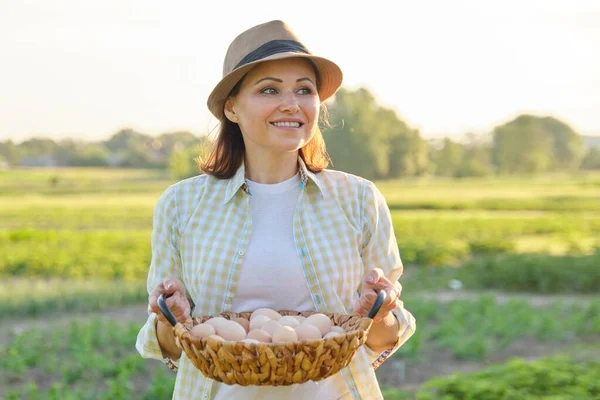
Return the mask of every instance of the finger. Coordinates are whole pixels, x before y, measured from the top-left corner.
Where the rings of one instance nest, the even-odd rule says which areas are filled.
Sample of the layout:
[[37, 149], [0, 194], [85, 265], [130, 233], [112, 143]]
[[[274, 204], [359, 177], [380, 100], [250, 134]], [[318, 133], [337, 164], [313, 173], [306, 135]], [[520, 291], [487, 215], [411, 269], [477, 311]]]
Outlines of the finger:
[[389, 300], [385, 303], [387, 304], [390, 304], [395, 303], [399, 296], [398, 290], [394, 287], [389, 287], [385, 289], [387, 297], [386, 300]]
[[366, 316], [368, 313], [370, 309], [370, 306], [364, 302], [360, 300], [358, 300], [355, 304], [355, 311], [361, 315]]
[[395, 286], [396, 290], [398, 294], [398, 299], [401, 296], [403, 287], [401, 283], [397, 281], [394, 286]]
[[185, 296], [180, 294], [179, 292], [175, 292], [171, 298], [167, 299], [167, 304], [169, 308], [172, 312], [175, 318], [179, 321], [184, 321], [189, 315], [191, 307], [190, 308], [189, 302]]
[[366, 284], [370, 284], [372, 285], [377, 283], [380, 279], [384, 277], [384, 274], [382, 269], [378, 268], [373, 268], [369, 273], [365, 275], [364, 281]]
[[[375, 303], [378, 296], [377, 292], [373, 290], [369, 289], [365, 289], [365, 290], [358, 300], [356, 304], [356, 311], [362, 315], [367, 315], [372, 309]], [[382, 307], [386, 305], [390, 301], [386, 298], [382, 304]]]
[[162, 282], [163, 289], [163, 293], [167, 294], [171, 294], [177, 291], [178, 287], [177, 283], [173, 279], [169, 277], [165, 277]]

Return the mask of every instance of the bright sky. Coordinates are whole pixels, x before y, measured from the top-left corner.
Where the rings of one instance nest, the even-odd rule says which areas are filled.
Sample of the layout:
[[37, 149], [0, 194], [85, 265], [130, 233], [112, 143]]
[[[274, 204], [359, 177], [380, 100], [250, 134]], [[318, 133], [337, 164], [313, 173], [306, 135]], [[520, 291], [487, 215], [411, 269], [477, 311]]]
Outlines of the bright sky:
[[410, 1], [347, 1], [305, 0], [301, 2], [212, 0], [206, 1], [112, 0], [90, 1], [70, 0], [0, 1], [0, 140], [11, 138], [19, 142], [33, 136], [97, 139], [107, 137], [127, 126], [152, 135], [182, 129], [203, 135], [217, 124], [206, 108], [206, 98], [221, 76], [223, 56], [231, 40], [248, 27], [274, 19], [285, 20], [313, 53], [331, 58], [343, 68], [347, 88], [366, 87], [386, 106], [395, 108], [402, 119], [428, 137], [443, 135], [459, 136], [466, 131], [485, 132], [523, 112], [550, 115], [563, 119], [582, 134], [600, 134], [600, 0]]

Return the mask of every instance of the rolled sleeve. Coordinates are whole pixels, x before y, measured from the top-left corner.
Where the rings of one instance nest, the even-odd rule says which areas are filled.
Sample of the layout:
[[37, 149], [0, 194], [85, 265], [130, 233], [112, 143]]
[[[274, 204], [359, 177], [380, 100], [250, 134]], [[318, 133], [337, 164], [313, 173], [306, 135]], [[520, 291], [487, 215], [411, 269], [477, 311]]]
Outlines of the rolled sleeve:
[[[176, 186], [171, 186], [160, 196], [156, 204], [153, 220], [152, 243], [152, 256], [147, 279], [147, 287], [148, 295], [167, 276], [181, 280], [181, 262], [178, 247], [179, 240], [177, 206], [175, 194]], [[156, 329], [157, 317], [155, 313], [151, 313], [147, 320], [138, 333], [136, 344], [136, 349], [143, 358], [150, 358], [165, 361], [158, 342]]]
[[156, 314], [152, 313], [148, 318], [148, 320], [140, 330], [137, 337], [136, 344], [136, 348], [142, 357], [161, 360], [164, 358], [157, 338], [156, 326], [157, 318]]
[[[385, 199], [377, 187], [371, 182], [366, 182], [363, 198], [363, 242], [361, 255], [366, 274], [374, 268], [381, 268], [388, 280], [395, 283], [400, 292], [402, 287], [399, 280], [403, 272], [403, 265], [401, 260], [390, 211]], [[367, 348], [373, 367], [376, 368], [399, 349], [414, 333], [416, 329], [416, 321], [412, 314], [404, 308], [404, 303], [400, 302], [400, 306], [392, 311], [399, 322], [398, 338], [395, 344], [389, 349], [381, 353], [377, 353]]]

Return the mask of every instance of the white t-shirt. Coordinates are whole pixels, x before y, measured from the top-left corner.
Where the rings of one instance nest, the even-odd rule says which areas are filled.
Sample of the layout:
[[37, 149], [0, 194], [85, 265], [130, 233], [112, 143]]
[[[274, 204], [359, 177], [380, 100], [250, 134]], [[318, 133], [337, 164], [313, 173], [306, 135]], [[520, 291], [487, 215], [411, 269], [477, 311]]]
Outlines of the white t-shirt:
[[[293, 238], [293, 217], [301, 190], [299, 174], [278, 184], [263, 184], [247, 181], [251, 195], [250, 202], [252, 221], [252, 232], [241, 269], [232, 307], [233, 312], [251, 311], [265, 307], [277, 310], [315, 311], [315, 309]], [[212, 393], [212, 400], [315, 400], [336, 400], [351, 397], [340, 373], [329, 378], [318, 382], [310, 381], [306, 383], [288, 386], [251, 386], [227, 385], [214, 381]]]

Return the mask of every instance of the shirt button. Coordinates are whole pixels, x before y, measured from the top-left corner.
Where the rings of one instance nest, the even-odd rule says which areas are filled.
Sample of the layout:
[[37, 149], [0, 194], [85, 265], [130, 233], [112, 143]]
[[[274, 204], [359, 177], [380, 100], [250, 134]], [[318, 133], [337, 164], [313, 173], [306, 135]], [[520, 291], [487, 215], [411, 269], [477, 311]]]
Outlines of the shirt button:
[[244, 251], [242, 250], [241, 250], [237, 253], [241, 256], [245, 255], [244, 254]]

